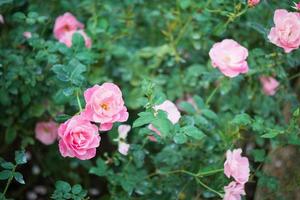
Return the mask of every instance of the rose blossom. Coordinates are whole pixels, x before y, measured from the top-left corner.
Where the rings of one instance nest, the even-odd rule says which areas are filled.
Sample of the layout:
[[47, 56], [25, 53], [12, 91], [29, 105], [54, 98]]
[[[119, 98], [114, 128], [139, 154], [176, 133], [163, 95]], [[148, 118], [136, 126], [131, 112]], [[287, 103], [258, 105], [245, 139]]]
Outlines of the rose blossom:
[[261, 76], [260, 79], [260, 81], [263, 86], [263, 90], [265, 94], [271, 96], [275, 94], [277, 89], [279, 85], [279, 82], [275, 79], [272, 77]]
[[247, 73], [248, 71], [248, 64], [246, 60], [248, 56], [248, 50], [244, 47], [239, 44], [235, 41], [231, 39], [225, 39], [222, 41], [214, 44], [209, 53], [210, 59], [211, 57], [213, 67], [215, 68], [217, 67], [224, 75], [232, 78], [240, 74], [241, 73]]
[[130, 145], [126, 143], [126, 139], [129, 131], [131, 130], [131, 126], [129, 125], [127, 125], [123, 124], [125, 125], [120, 125], [118, 128], [118, 133], [119, 135], [116, 141], [118, 141], [118, 150], [121, 154], [126, 155], [128, 154], [128, 151], [130, 147]]
[[27, 39], [31, 38], [32, 37], [32, 33], [27, 31], [23, 33], [23, 36]]
[[84, 160], [93, 158], [96, 154], [96, 149], [100, 143], [100, 137], [98, 131], [98, 127], [87, 120], [80, 115], [76, 115], [64, 123], [60, 125], [58, 130], [58, 134], [60, 138], [59, 143], [59, 148], [60, 152], [63, 157], [76, 157], [79, 159]]
[[92, 43], [91, 39], [89, 38], [83, 30], [78, 30], [76, 31], [72, 31], [66, 32], [61, 38], [60, 36], [59, 42], [64, 43], [67, 47], [71, 47], [72, 45], [72, 40], [74, 33], [78, 33], [79, 34], [84, 38], [85, 44], [86, 47], [89, 48], [91, 47]]
[[79, 29], [83, 29], [84, 27], [84, 25], [78, 21], [77, 20], [71, 13], [67, 12], [64, 15], [57, 17], [55, 23], [53, 32], [56, 39], [60, 40], [67, 32], [71, 31], [75, 31]]
[[248, 0], [248, 5], [250, 6], [254, 6], [260, 3], [260, 0]]
[[36, 139], [37, 139], [44, 144], [47, 145], [53, 144], [57, 137], [58, 124], [52, 121], [47, 121], [49, 122], [39, 122], [36, 124], [35, 131], [35, 135]]
[[87, 89], [84, 93], [84, 97], [86, 102], [86, 106], [84, 111], [83, 111], [82, 115], [89, 120], [100, 124], [100, 131], [106, 131], [112, 128], [114, 122], [125, 122], [128, 118], [128, 114], [127, 109], [124, 104], [124, 101], [122, 97], [122, 93], [118, 86], [112, 83], [105, 83], [101, 85], [96, 85], [91, 88]]
[[225, 193], [223, 200], [241, 200], [241, 195], [245, 195], [244, 186], [243, 184], [239, 184], [239, 183], [232, 181], [229, 185], [224, 187]]
[[235, 180], [237, 182], [241, 184], [245, 184], [248, 181], [250, 173], [249, 164], [249, 162], [247, 157], [243, 157], [241, 156], [242, 150], [240, 149], [235, 149], [232, 151], [228, 150], [226, 154], [226, 160], [224, 164], [224, 171], [225, 175], [229, 178], [232, 176]]
[[274, 21], [275, 27], [271, 28], [271, 30], [268, 36], [269, 40], [274, 44], [284, 49], [285, 53], [289, 53], [293, 50], [298, 49], [300, 45], [300, 14], [295, 12], [288, 12], [287, 10], [281, 9], [277, 9], [275, 12], [274, 17]]
[[[156, 111], [161, 110], [166, 112], [167, 113], [167, 117], [172, 124], [176, 124], [179, 120], [181, 116], [180, 112], [179, 111], [174, 103], [168, 100], [167, 100], [162, 103], [162, 104], [154, 106], [153, 109]], [[149, 124], [148, 128], [153, 131], [158, 135], [161, 135], [160, 131], [155, 128], [152, 124]], [[149, 139], [152, 141], [156, 141], [155, 137], [153, 136], [149, 136]]]
[[292, 7], [298, 11], [300, 11], [300, 2], [296, 3], [294, 1], [294, 7]]

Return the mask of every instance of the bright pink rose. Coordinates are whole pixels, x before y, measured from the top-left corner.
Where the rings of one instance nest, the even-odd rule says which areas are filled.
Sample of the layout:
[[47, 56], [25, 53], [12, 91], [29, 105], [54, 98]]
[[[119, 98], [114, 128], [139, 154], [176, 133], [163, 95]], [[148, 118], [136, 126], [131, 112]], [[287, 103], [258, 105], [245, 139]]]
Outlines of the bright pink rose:
[[292, 52], [291, 51], [299, 48], [300, 44], [300, 14], [295, 12], [288, 12], [287, 10], [281, 9], [277, 9], [274, 15], [274, 19], [275, 27], [271, 28], [271, 30], [268, 36], [269, 40], [274, 44], [284, 49], [286, 53]]
[[[174, 103], [168, 100], [167, 100], [162, 103], [162, 104], [154, 106], [153, 109], [157, 111], [160, 110], [165, 111], [167, 114], [168, 119], [169, 119], [172, 124], [176, 124], [179, 120], [181, 116], [181, 115], [179, 111]], [[161, 135], [161, 133], [151, 124], [147, 127], [151, 130], [154, 131], [157, 135]], [[151, 136], [149, 136], [149, 139], [152, 141], [156, 141], [155, 137]]]
[[260, 0], [248, 0], [248, 5], [250, 6], [254, 6], [260, 3]]
[[235, 180], [237, 182], [241, 184], [245, 184], [248, 181], [250, 173], [249, 162], [247, 157], [243, 157], [241, 156], [242, 150], [240, 149], [236, 149], [232, 151], [228, 150], [226, 154], [226, 158], [227, 158], [224, 164], [224, 171], [225, 175], [229, 178], [232, 176]]
[[233, 181], [229, 185], [224, 187], [225, 193], [223, 200], [241, 200], [241, 195], [245, 195], [246, 194], [244, 190], [244, 185]]
[[67, 47], [71, 47], [72, 45], [72, 41], [73, 35], [74, 33], [78, 33], [82, 35], [84, 39], [85, 43], [85, 46], [88, 48], [90, 48], [92, 44], [92, 41], [91, 40], [86, 34], [83, 30], [79, 30], [75, 31], [70, 31], [65, 33], [59, 40], [59, 42], [64, 43]]
[[275, 94], [277, 89], [279, 85], [279, 82], [275, 79], [272, 77], [261, 76], [260, 79], [260, 81], [263, 86], [263, 90], [265, 94], [271, 96]]
[[64, 15], [57, 17], [55, 23], [53, 32], [56, 39], [60, 40], [66, 33], [71, 31], [75, 31], [79, 29], [83, 29], [84, 27], [84, 25], [78, 21], [77, 20], [71, 13], [67, 12]]
[[246, 60], [248, 56], [248, 50], [244, 47], [239, 44], [235, 41], [231, 39], [225, 39], [221, 42], [217, 43], [214, 44], [209, 53], [210, 59], [211, 57], [213, 67], [215, 68], [217, 67], [224, 75], [232, 78], [240, 74], [241, 73], [247, 73], [248, 71], [248, 64]]
[[60, 152], [63, 157], [76, 157], [79, 159], [84, 160], [93, 158], [96, 154], [96, 149], [100, 143], [100, 137], [98, 131], [98, 127], [87, 120], [80, 115], [76, 115], [64, 123], [60, 125], [58, 130], [58, 134], [60, 138], [59, 143], [59, 148]]
[[84, 97], [86, 102], [86, 106], [84, 111], [83, 111], [82, 115], [89, 120], [100, 124], [100, 131], [106, 131], [111, 129], [114, 122], [125, 122], [128, 118], [128, 114], [127, 109], [124, 104], [123, 98], [122, 97], [122, 93], [118, 86], [112, 83], [105, 83], [100, 86], [96, 85], [91, 88], [87, 89], [84, 93]]
[[23, 33], [23, 36], [27, 39], [31, 38], [32, 37], [32, 33], [27, 31]]
[[35, 135], [36, 139], [37, 139], [44, 144], [47, 145], [53, 144], [57, 138], [58, 124], [52, 121], [48, 121], [50, 122], [39, 122], [36, 124], [35, 131]]

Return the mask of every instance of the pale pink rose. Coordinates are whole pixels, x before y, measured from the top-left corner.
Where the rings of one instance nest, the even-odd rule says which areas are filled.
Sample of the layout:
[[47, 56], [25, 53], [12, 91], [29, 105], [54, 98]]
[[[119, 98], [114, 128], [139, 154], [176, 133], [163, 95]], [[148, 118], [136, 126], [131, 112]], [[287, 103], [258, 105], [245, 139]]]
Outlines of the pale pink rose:
[[124, 125], [120, 125], [118, 128], [118, 129], [119, 138], [121, 138], [125, 140], [127, 137], [128, 133], [131, 129], [131, 126], [129, 125], [122, 124]]
[[244, 190], [244, 185], [233, 181], [229, 185], [224, 187], [225, 193], [223, 200], [241, 200], [241, 195], [245, 195], [246, 194]]
[[294, 6], [291, 8], [297, 9], [295, 10], [300, 11], [300, 2], [296, 3], [297, 2], [294, 2]]
[[250, 6], [254, 6], [260, 3], [260, 0], [248, 0], [248, 5]]
[[215, 68], [219, 68], [219, 69], [225, 76], [232, 77], [230, 78], [235, 77], [241, 73], [247, 73], [248, 71], [248, 64], [246, 60], [248, 56], [248, 50], [244, 47], [239, 44], [235, 41], [231, 39], [224, 39], [223, 41], [214, 44], [209, 53], [210, 59], [211, 57], [213, 67]]
[[3, 24], [5, 23], [3, 15], [0, 14], [0, 23]]
[[93, 158], [96, 154], [96, 149], [100, 143], [100, 137], [98, 131], [98, 127], [87, 120], [80, 115], [76, 115], [64, 123], [60, 125], [58, 130], [58, 134], [60, 138], [59, 143], [59, 148], [60, 152], [63, 157], [76, 157], [79, 159], [84, 160]]
[[225, 175], [229, 178], [232, 176], [235, 180], [237, 182], [241, 184], [245, 184], [248, 181], [250, 173], [249, 162], [247, 157], [243, 157], [241, 156], [242, 150], [240, 149], [235, 149], [232, 151], [228, 150], [226, 154], [226, 160], [224, 164], [224, 171]]
[[57, 138], [58, 130], [58, 124], [52, 121], [47, 121], [49, 122], [39, 122], [36, 124], [35, 131], [35, 135], [36, 139], [43, 143], [43, 144], [48, 145], [53, 144]]
[[122, 97], [122, 93], [118, 86], [112, 83], [105, 83], [101, 85], [96, 85], [91, 88], [87, 89], [84, 93], [84, 97], [86, 102], [86, 107], [82, 114], [85, 118], [89, 120], [100, 124], [100, 130], [106, 131], [111, 129], [113, 123], [118, 122], [125, 122], [128, 118], [128, 114], [127, 109], [124, 104], [124, 101]]
[[[154, 106], [153, 109], [156, 111], [161, 110], [166, 112], [167, 113], [167, 117], [170, 121], [172, 124], [176, 124], [179, 120], [181, 116], [180, 112], [179, 111], [174, 103], [168, 100], [167, 100], [162, 103], [162, 104]], [[151, 123], [148, 127], [149, 129], [153, 131], [158, 135], [160, 136], [161, 134]], [[156, 141], [155, 137], [151, 136], [149, 136], [149, 139], [152, 141]]]
[[32, 33], [27, 31], [23, 33], [23, 36], [27, 39], [31, 38], [32, 37]]
[[281, 9], [277, 9], [275, 12], [274, 17], [274, 21], [275, 27], [271, 28], [271, 30], [268, 36], [269, 40], [274, 44], [284, 49], [285, 53], [289, 53], [293, 50], [298, 49], [300, 45], [300, 14], [295, 12], [288, 12], [287, 10]]
[[60, 40], [66, 33], [71, 31], [75, 31], [79, 29], [83, 29], [84, 27], [84, 25], [77, 20], [71, 13], [67, 12], [64, 15], [57, 17], [55, 23], [53, 32], [56, 39]]
[[127, 155], [130, 147], [130, 145], [122, 141], [120, 141], [118, 145], [118, 150], [121, 154], [126, 155]]
[[78, 30], [76, 31], [70, 31], [65, 33], [59, 40], [59, 42], [64, 43], [67, 47], [71, 47], [72, 45], [72, 40], [74, 33], [78, 33], [82, 35], [84, 39], [85, 43], [85, 46], [88, 48], [90, 48], [92, 44], [92, 41], [91, 40], [86, 34], [83, 30]]
[[267, 95], [271, 96], [275, 94], [277, 89], [279, 85], [279, 82], [275, 79], [272, 77], [261, 76], [260, 79], [260, 81], [263, 86], [263, 92]]
[[118, 142], [118, 150], [121, 154], [126, 155], [128, 154], [128, 151], [130, 147], [130, 145], [125, 142], [126, 139], [129, 131], [131, 130], [131, 126], [129, 125], [127, 125], [123, 124], [125, 125], [120, 125], [118, 128], [118, 133], [119, 135], [117, 140]]

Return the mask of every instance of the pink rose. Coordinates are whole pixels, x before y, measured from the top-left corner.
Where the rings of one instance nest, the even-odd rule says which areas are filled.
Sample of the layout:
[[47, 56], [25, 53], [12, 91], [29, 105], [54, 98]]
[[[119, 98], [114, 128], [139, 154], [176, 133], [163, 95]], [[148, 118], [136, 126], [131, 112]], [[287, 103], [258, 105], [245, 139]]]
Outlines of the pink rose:
[[232, 176], [235, 180], [237, 182], [241, 184], [245, 184], [248, 181], [250, 173], [249, 162], [247, 157], [243, 157], [241, 156], [242, 150], [240, 149], [236, 149], [232, 151], [228, 150], [226, 154], [226, 158], [227, 158], [224, 164], [224, 171], [225, 175], [229, 178]]
[[27, 39], [31, 38], [32, 37], [32, 33], [27, 31], [23, 33], [23, 36]]
[[79, 29], [83, 29], [84, 27], [84, 25], [78, 21], [77, 20], [71, 13], [67, 12], [64, 15], [57, 17], [55, 23], [53, 32], [56, 39], [60, 40], [66, 33], [71, 31], [75, 31]]
[[120, 125], [118, 128], [119, 139], [120, 138], [121, 138], [125, 140], [127, 137], [128, 133], [131, 129], [131, 127], [132, 126], [128, 125], [123, 124], [125, 125]]
[[78, 33], [82, 35], [84, 39], [85, 43], [85, 46], [88, 48], [90, 48], [92, 44], [92, 41], [91, 40], [86, 34], [83, 30], [78, 30], [76, 31], [72, 31], [66, 32], [61, 38], [60, 36], [59, 42], [64, 43], [67, 47], [71, 47], [72, 45], [72, 41], [73, 35], [74, 33]]
[[[162, 103], [162, 104], [154, 106], [153, 109], [156, 111], [161, 110], [166, 112], [168, 118], [172, 124], [176, 124], [179, 120], [181, 116], [181, 115], [179, 111], [174, 103], [168, 100], [167, 100]], [[153, 131], [158, 135], [160, 136], [162, 134], [151, 124], [149, 124], [148, 128]], [[151, 136], [149, 136], [149, 139], [152, 141], [156, 141], [155, 137]]]
[[122, 154], [126, 156], [128, 153], [130, 146], [130, 145], [124, 142], [120, 141], [118, 145], [118, 151]]
[[105, 83], [100, 86], [96, 85], [91, 88], [87, 89], [84, 93], [84, 97], [86, 102], [86, 106], [84, 111], [83, 111], [82, 115], [89, 120], [100, 124], [100, 131], [106, 131], [111, 129], [114, 122], [125, 122], [128, 118], [128, 114], [127, 109], [124, 104], [123, 98], [122, 97], [122, 93], [118, 86], [112, 83]]
[[229, 185], [224, 187], [225, 193], [223, 200], [241, 200], [241, 195], [245, 195], [246, 194], [244, 190], [244, 185], [233, 181]]
[[285, 52], [288, 53], [295, 49], [298, 49], [300, 45], [300, 14], [295, 12], [288, 12], [287, 10], [281, 9], [277, 9], [274, 15], [274, 19], [275, 27], [271, 28], [271, 30], [268, 36], [269, 40], [274, 44], [284, 49]]
[[213, 67], [215, 68], [217, 67], [224, 75], [232, 78], [240, 74], [241, 73], [247, 73], [248, 71], [248, 64], [246, 60], [248, 56], [248, 50], [244, 47], [239, 44], [235, 41], [231, 39], [225, 39], [221, 42], [217, 43], [214, 44], [209, 53], [210, 59], [211, 57]]
[[260, 79], [260, 81], [263, 86], [263, 90], [265, 94], [271, 96], [275, 94], [277, 89], [279, 85], [279, 82], [275, 79], [272, 77], [261, 76]]
[[251, 6], [251, 7], [256, 5], [260, 3], [260, 0], [248, 0], [248, 5]]
[[43, 143], [43, 144], [48, 145], [53, 144], [57, 138], [58, 124], [52, 121], [48, 121], [50, 122], [39, 122], [36, 124], [35, 131], [35, 135], [36, 139]]
[[84, 160], [93, 158], [96, 154], [96, 149], [100, 143], [100, 137], [98, 131], [98, 127], [82, 117], [81, 115], [76, 115], [64, 123], [60, 125], [58, 130], [58, 134], [60, 138], [59, 143], [59, 148], [60, 152], [63, 157], [76, 157], [79, 159]]

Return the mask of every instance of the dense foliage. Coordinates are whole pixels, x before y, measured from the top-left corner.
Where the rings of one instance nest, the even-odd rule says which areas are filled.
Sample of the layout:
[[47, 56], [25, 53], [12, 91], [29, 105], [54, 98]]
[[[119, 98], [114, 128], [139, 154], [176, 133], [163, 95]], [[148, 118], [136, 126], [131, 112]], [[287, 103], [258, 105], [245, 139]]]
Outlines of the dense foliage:
[[[223, 197], [225, 187], [230, 181], [223, 173], [226, 150], [241, 148], [250, 162], [251, 175], [246, 187], [247, 197], [252, 197], [256, 186], [266, 187], [273, 192], [273, 199], [285, 199], [275, 191], [282, 185], [278, 180], [262, 171], [263, 163], [269, 162], [268, 152], [279, 147], [289, 145], [300, 145], [299, 127], [300, 111], [299, 103], [300, 87], [300, 49], [288, 53], [268, 40], [268, 34], [274, 25], [273, 18], [275, 9], [285, 9], [296, 12], [291, 1], [262, 0], [258, 5], [250, 7], [245, 0], [209, 0], [205, 1], [187, 0], [119, 0], [57, 0], [49, 1], [27, 0], [1, 0], [0, 12], [4, 20], [0, 25], [0, 118], [1, 142], [0, 153], [3, 158], [0, 162], [3, 169], [0, 173], [1, 187], [5, 197], [21, 199], [38, 185], [45, 187], [48, 192], [39, 194], [47, 199], [115, 199], [216, 199]], [[101, 139], [95, 158], [88, 160], [62, 157], [57, 142], [50, 145], [41, 144], [35, 137], [35, 127], [38, 122], [53, 120], [61, 124], [85, 108], [84, 90], [107, 82], [111, 82], [119, 86], [129, 114], [127, 122], [116, 121], [111, 131], [99, 131]], [[227, 38], [233, 39], [248, 50], [249, 71], [232, 78], [226, 76], [213, 66], [208, 52], [214, 44]], [[83, 35], [77, 33], [73, 35], [71, 48], [57, 40], [53, 34], [55, 19], [69, 11], [85, 26], [84, 30], [93, 43], [89, 49]], [[178, 123], [171, 123], [166, 113], [152, 108], [170, 99], [180, 110], [181, 117]], [[261, 76], [273, 76], [280, 84], [275, 95], [266, 95], [262, 89]], [[132, 126], [127, 138], [118, 138], [118, 126], [126, 123]], [[117, 147], [124, 140], [131, 145], [127, 155], [120, 154]], [[161, 137], [148, 128], [150, 123], [160, 131]], [[29, 38], [24, 32], [30, 32]], [[24, 151], [27, 155], [27, 164]]]

